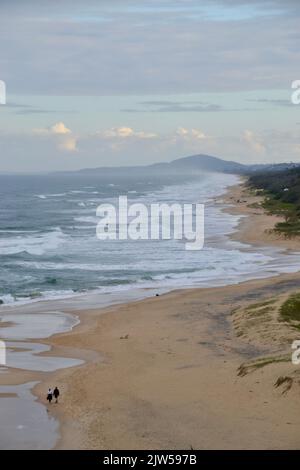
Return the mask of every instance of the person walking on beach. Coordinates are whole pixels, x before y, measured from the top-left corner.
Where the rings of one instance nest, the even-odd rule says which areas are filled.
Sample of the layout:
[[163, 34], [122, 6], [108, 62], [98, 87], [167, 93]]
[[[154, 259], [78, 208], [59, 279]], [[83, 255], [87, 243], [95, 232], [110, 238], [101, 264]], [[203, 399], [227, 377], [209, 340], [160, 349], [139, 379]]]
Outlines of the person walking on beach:
[[58, 398], [60, 394], [60, 392], [58, 388], [56, 386], [53, 392], [53, 395], [56, 401], [54, 402], [57, 403], [58, 403]]
[[48, 389], [47, 399], [49, 403], [50, 404], [51, 404], [53, 396], [53, 393], [51, 388]]

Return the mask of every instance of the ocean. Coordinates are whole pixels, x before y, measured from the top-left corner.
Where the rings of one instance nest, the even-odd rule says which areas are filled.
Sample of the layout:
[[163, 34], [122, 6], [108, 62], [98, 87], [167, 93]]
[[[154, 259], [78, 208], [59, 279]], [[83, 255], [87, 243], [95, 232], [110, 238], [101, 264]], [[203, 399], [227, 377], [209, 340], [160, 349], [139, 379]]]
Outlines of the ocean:
[[[41, 176], [0, 176], [0, 300], [3, 305], [19, 305], [40, 300], [64, 298], [90, 292], [106, 293], [119, 292], [134, 288], [164, 288], [169, 289], [186, 286], [227, 284], [256, 277], [263, 277], [275, 272], [296, 269], [299, 260], [294, 257], [288, 263], [275, 250], [250, 250], [248, 246], [231, 241], [225, 236], [234, 231], [240, 217], [224, 213], [222, 204], [216, 204], [215, 198], [225, 192], [227, 187], [238, 182], [238, 176], [208, 173], [192, 177], [168, 175], [146, 176], [126, 175], [110, 177], [92, 176], [77, 173]], [[96, 226], [100, 219], [96, 215], [97, 205], [104, 203], [117, 204], [119, 195], [128, 197], [129, 203], [141, 202], [148, 206], [152, 203], [205, 203], [205, 246], [201, 251], [186, 251], [182, 240], [99, 240], [96, 236]]]

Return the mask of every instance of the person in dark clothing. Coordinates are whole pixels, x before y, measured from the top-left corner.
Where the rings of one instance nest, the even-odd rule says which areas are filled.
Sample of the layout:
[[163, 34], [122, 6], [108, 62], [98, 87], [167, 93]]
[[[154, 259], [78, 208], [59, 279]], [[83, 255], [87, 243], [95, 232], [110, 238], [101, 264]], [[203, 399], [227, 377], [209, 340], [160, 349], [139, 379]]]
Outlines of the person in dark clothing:
[[54, 397], [56, 401], [55, 403], [58, 403], [58, 398], [60, 394], [59, 390], [56, 386], [53, 392]]
[[47, 395], [47, 399], [49, 403], [50, 404], [51, 404], [53, 396], [53, 393], [51, 389], [49, 387]]

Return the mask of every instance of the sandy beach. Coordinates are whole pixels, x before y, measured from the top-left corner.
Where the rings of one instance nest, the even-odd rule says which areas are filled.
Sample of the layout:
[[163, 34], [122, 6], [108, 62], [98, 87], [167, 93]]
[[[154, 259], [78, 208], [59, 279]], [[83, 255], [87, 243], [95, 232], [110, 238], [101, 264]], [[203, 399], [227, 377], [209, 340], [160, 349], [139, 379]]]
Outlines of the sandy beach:
[[[39, 384], [33, 389], [39, 400], [45, 404], [45, 392], [49, 386], [58, 386], [62, 394], [59, 404], [47, 406], [48, 413], [60, 422], [60, 437], [55, 448], [63, 449], [298, 449], [300, 444], [299, 393], [300, 367], [291, 363], [291, 342], [300, 338], [299, 330], [279, 319], [279, 307], [289, 295], [299, 291], [300, 274], [286, 274], [268, 279], [251, 281], [232, 286], [202, 289], [198, 288], [179, 290], [144, 300], [106, 308], [76, 312], [81, 322], [73, 330], [42, 341], [52, 347], [51, 354], [86, 360], [83, 365], [54, 372], [35, 373], [17, 370], [12, 371], [6, 379], [10, 384], [38, 380]], [[274, 244], [283, 248], [297, 250], [300, 246], [299, 241], [278, 239], [267, 231], [274, 226], [274, 218], [264, 214], [262, 210], [249, 207], [253, 202], [239, 185], [231, 189], [223, 200], [233, 206], [226, 210], [247, 215], [232, 238], [254, 245]]]
[[238, 229], [231, 237], [234, 240], [240, 241], [256, 246], [274, 246], [287, 250], [300, 251], [300, 237], [295, 237], [288, 239], [280, 235], [274, 231], [275, 224], [284, 220], [283, 217], [269, 214], [260, 206], [263, 200], [263, 196], [253, 195], [248, 189], [245, 184], [232, 186], [222, 200], [230, 206], [227, 210], [232, 214], [247, 216], [242, 218], [239, 224]]
[[300, 276], [284, 276], [280, 279], [261, 282], [250, 282], [243, 285], [218, 289], [186, 290], [100, 312], [81, 312], [86, 322], [70, 334], [56, 337], [51, 344], [91, 349], [99, 352], [99, 357], [82, 367], [62, 371], [37, 387], [36, 392], [43, 398], [44, 391], [48, 385], [58, 382], [63, 392], [63, 397], [59, 406], [53, 405], [50, 411], [62, 421], [62, 436], [57, 448], [128, 449], [157, 449], [269, 448], [298, 448], [300, 423], [298, 418], [299, 388], [295, 386], [285, 395], [283, 387], [273, 387], [279, 377], [298, 373], [297, 367], [288, 362], [274, 363], [240, 377], [237, 372], [241, 364], [254, 361], [259, 357], [290, 355], [290, 344], [277, 344], [272, 338], [272, 326], [263, 338], [238, 338], [232, 323], [232, 310], [259, 301], [290, 290], [297, 290]]

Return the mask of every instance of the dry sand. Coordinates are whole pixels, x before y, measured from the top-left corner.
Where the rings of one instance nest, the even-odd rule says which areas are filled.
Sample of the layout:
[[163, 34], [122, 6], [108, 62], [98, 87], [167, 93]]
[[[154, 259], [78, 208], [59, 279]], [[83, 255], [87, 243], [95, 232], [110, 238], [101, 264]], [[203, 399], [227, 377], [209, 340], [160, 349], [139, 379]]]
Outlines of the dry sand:
[[[60, 404], [48, 406], [49, 413], [58, 418], [61, 425], [61, 438], [57, 445], [58, 449], [191, 449], [298, 449], [300, 445], [300, 389], [298, 385], [299, 366], [292, 365], [290, 342], [300, 336], [298, 330], [278, 321], [278, 309], [271, 312], [270, 321], [264, 321], [264, 315], [259, 315], [249, 318], [247, 306], [271, 299], [276, 309], [286, 295], [299, 290], [300, 274], [295, 274], [219, 288], [182, 290], [144, 300], [104, 309], [80, 312], [81, 324], [71, 332], [55, 336], [47, 342], [53, 346], [52, 355], [56, 353], [85, 358], [86, 365], [49, 374], [34, 374], [43, 381], [34, 389], [40, 400], [45, 402], [45, 393], [48, 387], [57, 385], [62, 391]], [[249, 215], [237, 236], [250, 243], [269, 243], [263, 230], [265, 215], [247, 213], [247, 203], [236, 203], [240, 211]], [[250, 236], [245, 224], [251, 227], [255, 220], [259, 220], [259, 230], [255, 229]], [[33, 375], [14, 371], [16, 382]], [[273, 386], [282, 377], [291, 378], [278, 387]], [[233, 204], [238, 193], [232, 191], [228, 198]], [[279, 240], [280, 245], [291, 248], [289, 241]], [[262, 366], [260, 361], [265, 356], [270, 359]], [[253, 311], [260, 310], [259, 304]]]
[[283, 388], [273, 388], [279, 377], [296, 373], [298, 367], [286, 362], [272, 364], [241, 377], [237, 375], [240, 364], [258, 357], [278, 353], [282, 349], [263, 341], [257, 346], [238, 338], [232, 326], [232, 311], [237, 305], [241, 307], [287, 290], [297, 290], [300, 276], [283, 276], [275, 281], [250, 282], [237, 286], [214, 289], [199, 289], [176, 292], [142, 301], [109, 309], [103, 312], [94, 311], [82, 312], [88, 326], [79, 327], [72, 332], [55, 338], [52, 344], [92, 349], [99, 352], [99, 358], [79, 368], [66, 370], [49, 377], [36, 391], [42, 397], [48, 385], [58, 383], [63, 392], [62, 400], [58, 407], [50, 408], [61, 421], [62, 438], [57, 448], [128, 449], [199, 449], [232, 448], [236, 449], [257, 448], [269, 449], [298, 448], [300, 427], [299, 406], [299, 387], [293, 387], [286, 395]]

